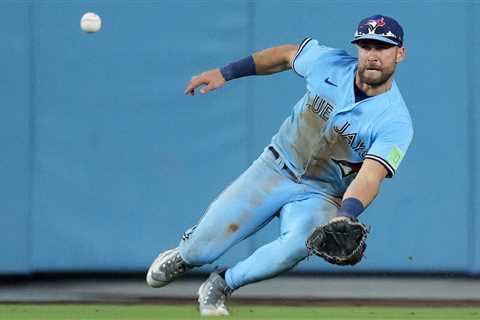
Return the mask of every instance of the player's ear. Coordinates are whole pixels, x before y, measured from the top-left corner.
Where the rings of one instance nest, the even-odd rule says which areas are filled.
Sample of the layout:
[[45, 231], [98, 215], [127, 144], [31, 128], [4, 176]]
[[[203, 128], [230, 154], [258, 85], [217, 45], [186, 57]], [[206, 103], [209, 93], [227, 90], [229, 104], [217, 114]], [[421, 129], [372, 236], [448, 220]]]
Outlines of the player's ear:
[[406, 51], [404, 47], [400, 47], [397, 49], [396, 58], [396, 62], [397, 64], [404, 60], [404, 59], [406, 56]]

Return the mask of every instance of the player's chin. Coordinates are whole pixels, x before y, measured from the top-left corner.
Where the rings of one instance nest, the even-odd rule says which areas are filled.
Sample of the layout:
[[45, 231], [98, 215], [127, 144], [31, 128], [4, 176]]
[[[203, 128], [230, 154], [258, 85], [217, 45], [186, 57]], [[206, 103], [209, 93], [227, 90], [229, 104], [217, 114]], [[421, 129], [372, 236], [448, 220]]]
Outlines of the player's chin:
[[380, 70], [374, 69], [365, 69], [363, 73], [363, 77], [365, 81], [378, 82], [382, 77], [382, 73]]
[[370, 86], [376, 87], [381, 85], [385, 83], [388, 78], [381, 71], [377, 70], [365, 70], [365, 71], [362, 78], [363, 82]]

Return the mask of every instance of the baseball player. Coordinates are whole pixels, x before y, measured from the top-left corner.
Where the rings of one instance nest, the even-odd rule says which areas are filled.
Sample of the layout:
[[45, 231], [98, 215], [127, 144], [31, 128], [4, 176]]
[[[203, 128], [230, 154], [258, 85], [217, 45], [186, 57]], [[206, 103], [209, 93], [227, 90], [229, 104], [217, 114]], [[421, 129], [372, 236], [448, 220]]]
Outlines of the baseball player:
[[291, 69], [306, 81], [306, 92], [295, 105], [290, 116], [286, 119], [258, 159], [214, 200], [195, 226], [186, 231], [177, 247], [159, 254], [147, 272], [147, 283], [153, 287], [163, 287], [192, 268], [212, 263], [231, 247], [254, 233], [276, 216], [280, 218], [280, 233], [278, 238], [257, 249], [253, 254], [229, 268], [213, 272], [198, 290], [201, 315], [229, 315], [224, 301], [235, 290], [247, 284], [271, 278], [292, 268], [309, 255], [305, 242], [316, 226], [335, 220], [355, 220], [377, 195], [382, 181], [394, 175], [407, 150], [413, 135], [411, 118], [393, 76], [397, 65], [404, 59], [403, 30], [398, 22], [388, 16], [377, 15], [361, 20], [352, 41], [358, 48], [358, 58], [353, 57], [342, 50], [327, 47], [313, 39], [307, 38], [299, 45], [284, 45], [263, 50], [226, 66], [205, 72], [193, 77], [186, 87], [185, 94], [193, 96], [198, 87], [203, 94], [221, 87], [227, 82], [241, 77], [271, 74]]

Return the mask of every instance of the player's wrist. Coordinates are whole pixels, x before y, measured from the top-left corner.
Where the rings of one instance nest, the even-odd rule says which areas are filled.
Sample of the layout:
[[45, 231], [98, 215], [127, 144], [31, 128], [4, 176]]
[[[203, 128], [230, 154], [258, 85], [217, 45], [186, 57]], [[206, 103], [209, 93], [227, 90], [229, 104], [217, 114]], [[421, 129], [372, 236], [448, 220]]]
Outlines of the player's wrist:
[[358, 217], [365, 209], [362, 202], [359, 199], [352, 197], [343, 200], [340, 208], [337, 213], [337, 216], [343, 216], [355, 219], [359, 218]]
[[256, 68], [253, 56], [250, 56], [229, 64], [221, 68], [220, 67], [220, 72], [226, 81], [227, 81], [247, 76], [256, 75]]

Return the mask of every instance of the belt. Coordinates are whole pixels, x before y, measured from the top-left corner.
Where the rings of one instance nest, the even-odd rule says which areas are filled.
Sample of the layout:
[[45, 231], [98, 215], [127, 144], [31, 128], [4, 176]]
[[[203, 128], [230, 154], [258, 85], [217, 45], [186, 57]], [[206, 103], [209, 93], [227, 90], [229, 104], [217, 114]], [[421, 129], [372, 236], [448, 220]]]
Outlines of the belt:
[[[288, 172], [290, 176], [296, 180], [298, 180], [298, 179], [292, 170], [285, 165], [287, 164], [284, 164], [282, 168]], [[272, 154], [274, 156], [275, 160], [279, 158], [280, 156], [277, 150], [274, 149], [274, 147], [270, 146], [269, 145], [268, 149]]]
[[268, 147], [268, 148], [271, 152], [275, 158], [276, 159], [278, 159], [280, 156], [278, 152], [271, 146]]

